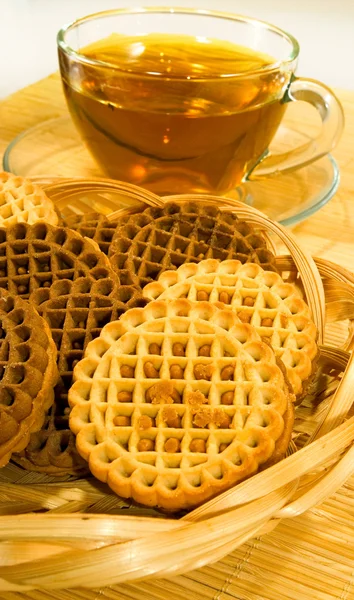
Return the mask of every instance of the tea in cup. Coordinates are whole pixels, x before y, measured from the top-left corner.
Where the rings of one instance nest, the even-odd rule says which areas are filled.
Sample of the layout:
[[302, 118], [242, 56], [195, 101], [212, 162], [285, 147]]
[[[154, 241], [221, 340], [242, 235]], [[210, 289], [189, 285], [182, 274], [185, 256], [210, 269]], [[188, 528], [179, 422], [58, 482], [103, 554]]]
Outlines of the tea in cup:
[[[343, 127], [343, 112], [334, 94], [321, 83], [294, 77], [300, 47], [294, 37], [273, 26], [247, 17], [197, 9], [141, 8], [109, 11], [82, 18], [62, 29], [58, 35], [59, 64], [67, 103], [74, 122], [88, 148], [105, 173], [110, 177], [138, 185], [161, 195], [188, 193], [225, 195], [247, 179], [299, 168], [327, 154], [337, 142]], [[289, 101], [304, 100], [312, 104], [319, 110], [322, 120], [322, 128], [318, 137], [306, 145], [283, 154], [270, 155], [268, 148], [283, 118]]]

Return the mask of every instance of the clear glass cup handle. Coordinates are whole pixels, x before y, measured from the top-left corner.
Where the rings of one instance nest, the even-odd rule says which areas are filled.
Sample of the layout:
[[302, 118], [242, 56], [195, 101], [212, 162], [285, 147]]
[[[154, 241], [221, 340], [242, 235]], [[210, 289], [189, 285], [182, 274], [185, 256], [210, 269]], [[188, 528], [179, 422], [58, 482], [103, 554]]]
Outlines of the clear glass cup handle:
[[296, 78], [290, 83], [285, 101], [304, 101], [309, 103], [317, 109], [322, 121], [322, 129], [317, 137], [298, 147], [283, 153], [275, 154], [267, 152], [261, 159], [248, 176], [248, 180], [252, 181], [282, 172], [289, 172], [305, 166], [326, 155], [336, 146], [344, 127], [344, 116], [343, 109], [339, 101], [331, 90], [321, 83], [315, 80], [300, 78]]

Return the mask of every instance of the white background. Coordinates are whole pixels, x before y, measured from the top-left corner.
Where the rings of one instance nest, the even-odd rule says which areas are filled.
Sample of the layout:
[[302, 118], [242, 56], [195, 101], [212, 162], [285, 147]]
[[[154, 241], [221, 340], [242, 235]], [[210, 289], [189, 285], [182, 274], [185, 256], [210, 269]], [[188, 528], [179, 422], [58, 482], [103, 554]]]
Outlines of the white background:
[[5, 96], [57, 70], [56, 33], [62, 25], [78, 17], [105, 9], [129, 6], [165, 5], [211, 8], [253, 16], [273, 23], [292, 33], [299, 40], [301, 48], [298, 75], [320, 79], [332, 87], [354, 89], [354, 0], [174, 0], [12, 0], [0, 0], [0, 98]]

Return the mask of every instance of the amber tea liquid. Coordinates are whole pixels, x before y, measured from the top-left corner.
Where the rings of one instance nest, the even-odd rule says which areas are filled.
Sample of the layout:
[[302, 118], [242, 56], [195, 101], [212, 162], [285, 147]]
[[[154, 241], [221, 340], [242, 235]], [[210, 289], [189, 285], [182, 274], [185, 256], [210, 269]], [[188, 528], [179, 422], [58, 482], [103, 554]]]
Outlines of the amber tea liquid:
[[[207, 38], [161, 34], [134, 36], [112, 35], [80, 51], [83, 55], [106, 64], [79, 64], [61, 53], [60, 64], [66, 97], [74, 121], [87, 145], [108, 176], [144, 187], [160, 195], [186, 192], [224, 194], [231, 190], [244, 179], [266, 150], [282, 119], [286, 105], [281, 102], [287, 82], [279, 71], [263, 69], [276, 61], [271, 57], [231, 43]], [[258, 71], [251, 77], [244, 76], [251, 71]]]

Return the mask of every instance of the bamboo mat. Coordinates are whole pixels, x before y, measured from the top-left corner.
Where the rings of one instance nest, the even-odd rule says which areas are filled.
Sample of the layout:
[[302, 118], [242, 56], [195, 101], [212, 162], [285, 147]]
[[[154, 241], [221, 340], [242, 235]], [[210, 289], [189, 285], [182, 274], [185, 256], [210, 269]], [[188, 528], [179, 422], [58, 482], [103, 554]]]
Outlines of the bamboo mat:
[[[289, 600], [354, 600], [354, 474], [337, 493], [321, 505], [299, 517], [281, 522], [275, 530], [251, 541], [217, 563], [191, 573], [166, 580], [142, 582], [91, 590], [34, 591], [23, 593], [3, 592], [0, 600], [147, 600], [151, 599], [196, 600]], [[302, 246], [313, 254], [330, 260], [353, 270], [354, 256], [353, 236], [354, 224], [354, 92], [339, 92], [344, 107], [347, 121], [344, 135], [334, 154], [341, 170], [341, 186], [335, 197], [324, 209], [293, 230]], [[11, 139], [21, 131], [43, 120], [64, 115], [65, 106], [57, 75], [54, 75], [15, 94], [0, 105], [0, 154], [4, 151]], [[313, 121], [313, 114], [306, 108], [297, 108], [303, 126], [310, 128]]]
[[168, 580], [152, 581], [121, 585], [92, 590], [33, 591], [25, 593], [2, 592], [2, 600], [125, 600], [164, 600], [168, 598], [175, 600], [294, 600], [301, 598], [305, 600], [354, 600], [354, 476], [334, 495], [318, 507], [297, 518], [282, 522], [273, 532], [254, 539], [217, 563], [192, 572], [186, 575], [174, 577]]

